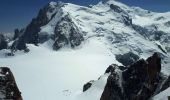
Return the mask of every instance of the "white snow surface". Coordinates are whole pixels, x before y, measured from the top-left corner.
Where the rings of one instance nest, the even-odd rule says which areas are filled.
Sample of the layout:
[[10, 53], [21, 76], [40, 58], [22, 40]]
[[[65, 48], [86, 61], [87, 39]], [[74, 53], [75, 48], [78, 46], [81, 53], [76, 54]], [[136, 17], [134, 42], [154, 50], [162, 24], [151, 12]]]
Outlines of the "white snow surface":
[[[6, 58], [1, 55], [0, 62], [1, 66], [6, 66], [10, 67], [14, 74], [16, 78], [17, 83], [22, 93], [24, 100], [72, 100], [71, 98], [75, 99], [77, 98], [81, 98], [81, 95], [86, 97], [85, 94], [80, 93], [82, 90], [84, 84], [91, 80], [96, 79], [101, 75], [103, 74], [105, 70], [110, 64], [115, 63], [119, 64], [118, 62], [113, 62], [117, 60], [115, 60], [114, 56], [111, 56], [111, 54], [101, 41], [97, 41], [97, 38], [93, 38], [95, 39], [89, 41], [80, 49], [63, 49], [57, 52], [55, 52], [49, 48], [48, 48], [47, 44], [44, 44], [38, 47], [37, 47], [33, 45], [28, 45], [31, 50], [30, 52], [25, 54], [26, 53], [16, 52], [17, 56], [11, 57]], [[97, 97], [99, 98], [103, 90], [106, 78], [103, 79], [99, 81], [101, 82], [95, 82], [93, 91], [97, 90], [97, 91], [93, 96], [92, 94], [93, 99], [89, 96], [88, 100], [98, 100], [93, 98]], [[104, 84], [100, 84], [103, 80]], [[87, 92], [86, 94], [91, 94]], [[5, 52], [7, 51], [2, 51]], [[82, 99], [77, 99], [80, 100]]]
[[153, 97], [153, 100], [168, 100], [168, 98], [170, 95], [170, 88], [167, 89], [157, 95]]

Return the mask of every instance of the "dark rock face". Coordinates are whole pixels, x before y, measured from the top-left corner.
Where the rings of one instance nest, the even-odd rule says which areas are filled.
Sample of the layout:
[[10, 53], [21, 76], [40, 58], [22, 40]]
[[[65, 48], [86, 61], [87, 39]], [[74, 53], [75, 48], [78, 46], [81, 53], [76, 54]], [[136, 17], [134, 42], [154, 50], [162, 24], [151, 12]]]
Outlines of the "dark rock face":
[[106, 70], [105, 73], [111, 73], [108, 78], [107, 81], [105, 88], [101, 97], [100, 100], [124, 100], [124, 97], [126, 97], [122, 94], [123, 90], [122, 90], [120, 82], [121, 76], [118, 75], [122, 72], [123, 69], [124, 71], [124, 67], [123, 66], [119, 66], [115, 64], [112, 64], [114, 65], [110, 65]]
[[73, 48], [80, 45], [81, 43], [84, 39], [82, 33], [79, 32], [81, 31], [76, 31], [79, 29], [77, 28], [78, 29], [73, 28], [69, 31], [71, 31], [69, 41], [70, 39], [71, 47]]
[[147, 28], [143, 27], [142, 27], [138, 25], [133, 24], [132, 27], [132, 28], [140, 34], [145, 38], [148, 39], [150, 33], [151, 33]]
[[[65, 6], [64, 5], [64, 3], [60, 2], [51, 2], [43, 8], [41, 9], [40, 10], [38, 15], [36, 18], [32, 19], [31, 23], [27, 26], [22, 35], [18, 36], [20, 33], [20, 32], [17, 28], [15, 31], [15, 35], [14, 37], [15, 41], [12, 45], [11, 47], [11, 51], [22, 50], [27, 50], [26, 44], [29, 43], [29, 44], [33, 44], [38, 46], [38, 43], [43, 43], [49, 40], [50, 39], [54, 40], [53, 49], [56, 50], [57, 50], [65, 46], [68, 46], [74, 48], [77, 46], [79, 46], [84, 39], [82, 33], [76, 25], [72, 20], [72, 19], [69, 15], [62, 15], [64, 14], [62, 11], [61, 7]], [[57, 22], [54, 30], [54, 34], [50, 34], [43, 32], [40, 33], [40, 27], [41, 27], [48, 24], [53, 18], [58, 13], [63, 17]]]
[[14, 35], [13, 40], [16, 40], [17, 39], [24, 33], [25, 29], [20, 29], [22, 30], [16, 29], [14, 31]]
[[5, 100], [23, 100], [21, 94], [21, 93], [18, 88], [13, 75], [9, 68], [5, 67], [0, 67], [0, 75], [1, 73], [0, 78], [0, 99]]
[[156, 82], [158, 77], [161, 70], [161, 59], [156, 52], [155, 54], [154, 52], [153, 56], [152, 56], [147, 59], [148, 65], [148, 69], [147, 67], [148, 72], [148, 76], [150, 84], [152, 85]]
[[25, 39], [24, 40], [24, 42], [29, 43], [36, 44], [37, 46], [38, 42], [38, 32], [40, 31], [40, 27], [48, 23], [49, 20], [48, 19], [46, 14], [48, 9], [45, 7], [44, 9], [40, 9], [39, 13], [37, 17], [37, 18], [32, 19], [31, 23], [28, 25], [25, 31], [23, 36], [21, 38]]
[[132, 24], [132, 18], [131, 18], [128, 16], [122, 16], [123, 18], [124, 24], [128, 26], [131, 26]]
[[113, 4], [110, 4], [110, 8], [116, 12], [120, 13], [124, 11], [118, 6]]
[[17, 39], [18, 38], [20, 33], [19, 29], [15, 29], [14, 32], [14, 36], [13, 40]]
[[147, 74], [146, 75], [147, 71], [147, 62], [144, 60], [139, 60], [139, 61], [130, 66], [127, 70], [122, 73], [124, 84], [123, 82], [124, 94], [127, 96], [128, 100], [133, 100], [136, 98], [132, 96], [134, 95], [136, 96], [141, 88], [143, 88], [143, 85], [146, 80]]
[[132, 18], [130, 18], [130, 17], [127, 13], [127, 12], [123, 10], [123, 9], [116, 5], [112, 4], [110, 4], [110, 9], [114, 11], [115, 12], [124, 14], [122, 16], [123, 21], [125, 25], [130, 26], [132, 25]]
[[157, 44], [158, 47], [162, 52], [167, 53], [162, 47], [161, 45]]
[[165, 40], [168, 38], [168, 36], [167, 38], [166, 35], [168, 34], [162, 31], [153, 31], [155, 32], [150, 33], [154, 35], [154, 39], [156, 40], [160, 40], [165, 36], [166, 37], [165, 39], [164, 41], [167, 42], [169, 42]]
[[[105, 73], [113, 73], [115, 70], [115, 68], [111, 65], [106, 69]], [[117, 65], [116, 64], [116, 66], [117, 66]]]
[[159, 82], [161, 66], [161, 59], [156, 52], [155, 54], [154, 52], [153, 56], [150, 57], [146, 60], [142, 59], [125, 68], [127, 69], [123, 70], [122, 70], [118, 67], [121, 72], [122, 73], [117, 74], [117, 70], [113, 71], [114, 70], [113, 67], [108, 66], [110, 67], [105, 71], [110, 72], [111, 72], [110, 76], [108, 78], [107, 83], [104, 90], [100, 100], [148, 100], [155, 92], [157, 88]]
[[114, 73], [115, 71], [115, 69], [119, 69], [119, 70], [123, 71], [127, 68], [124, 66], [119, 66], [115, 64], [110, 65], [106, 70], [105, 73]]
[[39, 43], [43, 43], [47, 41], [51, 38], [52, 38], [52, 35], [49, 35], [49, 34], [45, 32], [43, 34], [42, 31], [40, 35], [39, 33]]
[[65, 46], [66, 44], [67, 46], [69, 42], [68, 41], [65, 35], [59, 34], [56, 36], [58, 37], [53, 45], [53, 49], [56, 50], [57, 50]]
[[[37, 45], [38, 42], [39, 44], [39, 36], [38, 32], [40, 31], [40, 27], [46, 25], [52, 18], [57, 12], [54, 13], [52, 12], [54, 12], [54, 10], [63, 6], [64, 5], [59, 2], [56, 3], [59, 3], [54, 6], [56, 7], [53, 7], [49, 4], [47, 4], [44, 8], [40, 9], [40, 10], [37, 17], [33, 19], [32, 20], [31, 22], [27, 27], [23, 36], [24, 39], [26, 43], [31, 43]], [[47, 14], [47, 13], [53, 13], [50, 17], [50, 19]]]
[[139, 58], [139, 56], [131, 52], [127, 52], [129, 53], [126, 53], [122, 55], [116, 55], [116, 60], [123, 64], [123, 65], [127, 66], [132, 64], [138, 60]]
[[155, 19], [156, 21], [163, 20], [166, 18], [162, 16], [160, 17], [159, 17]]
[[[25, 48], [21, 46], [26, 43], [28, 43], [38, 45], [39, 41], [41, 41], [38, 39], [40, 39], [39, 37], [40, 27], [46, 25], [54, 16], [54, 15], [58, 12], [54, 10], [61, 8], [64, 5], [60, 2], [57, 2], [55, 6], [54, 4], [55, 7], [53, 7], [50, 3], [45, 6], [44, 8], [40, 9], [40, 10], [37, 17], [33, 19], [32, 19], [31, 23], [27, 26], [24, 32], [20, 37], [18, 41], [19, 42], [25, 42], [23, 43], [17, 43], [18, 46], [14, 46], [16, 47]], [[53, 14], [50, 16], [48, 16], [48, 12], [49, 13]], [[17, 32], [16, 36], [18, 33], [18, 30], [16, 30], [16, 34]]]
[[8, 45], [8, 44], [5, 38], [1, 33], [0, 35], [0, 50], [5, 49], [7, 49]]
[[91, 81], [87, 83], [83, 86], [83, 92], [87, 91], [92, 85], [92, 83], [95, 81]]
[[[169, 43], [170, 41], [170, 35], [169, 37], [168, 33], [161, 31], [157, 30], [156, 26], [154, 29], [149, 29], [148, 27], [150, 26], [146, 27], [140, 27], [142, 26], [132, 24], [132, 28], [140, 34], [145, 38], [151, 40], [155, 40], [165, 43]], [[153, 27], [156, 25], [152, 25], [149, 27]]]
[[106, 85], [103, 93], [100, 99], [101, 100], [124, 100], [124, 95], [123, 97], [122, 91], [120, 87], [117, 78], [118, 80], [118, 78], [117, 74], [112, 74], [108, 77], [107, 82], [107, 84]]
[[10, 48], [12, 52], [18, 50], [26, 50], [27, 48], [26, 44], [24, 40], [25, 39], [19, 39], [15, 41], [14, 42], [11, 47], [12, 48]]
[[23, 33], [24, 35], [25, 29], [20, 29], [22, 30], [16, 29], [14, 31], [14, 35], [13, 40], [14, 40], [13, 44], [9, 47], [11, 51], [12, 52], [7, 55], [12, 56], [13, 56], [15, 51], [20, 50], [26, 50], [24, 51], [28, 50], [27, 45], [26, 47], [26, 43], [24, 39], [25, 38], [22, 38]]
[[165, 47], [166, 51], [169, 52], [170, 52], [170, 47]]
[[80, 45], [83, 40], [84, 40], [83, 35], [79, 30], [77, 26], [73, 23], [69, 15], [67, 15], [60, 20], [62, 21], [59, 21], [55, 29], [54, 42], [55, 40], [54, 46], [53, 44], [53, 49], [56, 50], [60, 49], [60, 48], [70, 44], [71, 47], [73, 48]]
[[38, 42], [38, 32], [40, 31], [40, 27], [48, 23], [48, 19], [46, 13], [46, 9], [42, 10], [42, 8], [39, 12], [38, 16], [36, 17], [38, 18], [32, 19], [31, 23], [30, 23], [27, 27], [23, 36], [21, 37], [24, 38], [25, 42], [28, 43], [37, 44]]
[[169, 21], [164, 24], [168, 27], [170, 27], [170, 21]]

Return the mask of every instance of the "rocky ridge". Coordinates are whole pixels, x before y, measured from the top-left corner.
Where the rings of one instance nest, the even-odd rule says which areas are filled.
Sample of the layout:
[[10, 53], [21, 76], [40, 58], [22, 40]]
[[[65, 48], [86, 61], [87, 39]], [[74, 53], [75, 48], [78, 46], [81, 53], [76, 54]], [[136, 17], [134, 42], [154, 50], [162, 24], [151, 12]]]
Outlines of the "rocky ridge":
[[[141, 59], [128, 66], [119, 66], [115, 64], [110, 65], [107, 69], [106, 68], [105, 74], [110, 74], [107, 79], [107, 82], [105, 86], [104, 90], [101, 96], [100, 100], [148, 100], [152, 98], [153, 96], [166, 89], [169, 88], [169, 78], [167, 78], [160, 72], [161, 68], [161, 59], [157, 53], [154, 53], [153, 55], [145, 60], [143, 59]], [[83, 89], [85, 93], [91, 86], [92, 86], [95, 81], [91, 81], [86, 84], [85, 84]]]
[[22, 95], [21, 97], [21, 92], [19, 90], [17, 85], [13, 74], [9, 68], [5, 67], [0, 67], [0, 99], [3, 100], [23, 100]]

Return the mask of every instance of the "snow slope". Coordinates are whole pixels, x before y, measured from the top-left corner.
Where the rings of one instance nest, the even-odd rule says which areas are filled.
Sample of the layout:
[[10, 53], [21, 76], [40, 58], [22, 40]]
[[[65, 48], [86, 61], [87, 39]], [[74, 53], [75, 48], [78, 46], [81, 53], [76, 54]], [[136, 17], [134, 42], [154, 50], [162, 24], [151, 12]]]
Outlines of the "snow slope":
[[168, 100], [168, 96], [170, 95], [170, 88], [167, 89], [155, 96], [154, 96], [153, 100]]
[[[17, 56], [7, 58], [3, 58], [1, 54], [0, 62], [1, 66], [9, 66], [13, 72], [16, 78], [16, 80], [21, 91], [23, 96], [24, 100], [71, 100], [70, 98], [75, 95], [76, 95], [77, 91], [82, 91], [82, 87], [84, 83], [88, 82], [90, 80], [99, 78], [97, 77], [101, 75], [102, 75], [109, 64], [113, 63], [114, 60], [116, 62], [115, 63], [119, 64], [107, 49], [107, 47], [102, 47], [105, 45], [101, 42], [97, 41], [98, 38], [94, 38], [94, 39], [89, 41], [88, 43], [84, 45], [83, 49], [74, 49], [76, 50], [68, 49], [64, 49], [57, 52], [55, 52], [49, 48], [48, 48], [46, 44], [44, 44], [41, 46], [37, 47], [33, 45], [28, 45], [31, 50], [30, 52], [26, 54], [18, 52]], [[97, 96], [100, 97], [100, 95], [96, 93]], [[101, 94], [103, 89], [101, 89], [100, 94]]]

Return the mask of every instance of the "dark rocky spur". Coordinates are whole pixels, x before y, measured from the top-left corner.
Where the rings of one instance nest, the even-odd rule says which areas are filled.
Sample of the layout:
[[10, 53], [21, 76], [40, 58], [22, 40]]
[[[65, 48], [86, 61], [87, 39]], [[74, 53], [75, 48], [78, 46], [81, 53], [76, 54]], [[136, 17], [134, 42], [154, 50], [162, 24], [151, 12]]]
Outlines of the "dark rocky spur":
[[[62, 8], [65, 4], [61, 2], [56, 2], [53, 4], [50, 3], [41, 9], [40, 10], [37, 17], [32, 19], [31, 23], [26, 27], [22, 33], [17, 29], [15, 31], [14, 42], [11, 47], [12, 52], [13, 51], [20, 50], [24, 50], [28, 51], [26, 44], [33, 44], [37, 46], [40, 44], [45, 42], [49, 40], [50, 39], [54, 41], [53, 48], [55, 50], [57, 50], [67, 45], [69, 45], [73, 48], [80, 45], [83, 40], [84, 40], [82, 32], [80, 32], [78, 28], [74, 23], [69, 15], [64, 15], [63, 11], [62, 13]], [[56, 23], [54, 31], [54, 34], [42, 33], [41, 32], [41, 27], [47, 25], [55, 16], [55, 15], [59, 13], [61, 13], [61, 20], [58, 20], [60, 21]]]
[[13, 74], [9, 68], [7, 67], [0, 67], [0, 100], [23, 100], [22, 95], [21, 97], [21, 93], [17, 85]]
[[5, 37], [3, 36], [5, 35], [0, 34], [0, 50], [5, 49], [9, 48], [8, 47], [8, 43]]
[[[143, 59], [139, 60], [131, 65], [127, 66], [125, 70], [122, 70], [121, 74], [117, 74], [117, 73], [115, 70], [115, 65], [109, 66], [109, 67], [106, 72], [107, 73], [111, 73], [107, 80], [107, 83], [103, 92], [100, 100], [149, 100], [149, 98], [151, 98], [159, 87], [158, 88], [160, 82], [161, 78], [162, 77], [160, 73], [161, 69], [161, 59], [157, 53], [154, 53], [152, 56], [145, 60]], [[165, 88], [168, 88], [168, 85], [166, 85]], [[165, 84], [169, 84], [167, 81]], [[121, 78], [121, 82], [120, 84], [120, 80]], [[121, 70], [120, 68], [119, 70]]]

